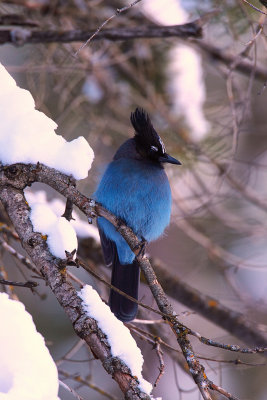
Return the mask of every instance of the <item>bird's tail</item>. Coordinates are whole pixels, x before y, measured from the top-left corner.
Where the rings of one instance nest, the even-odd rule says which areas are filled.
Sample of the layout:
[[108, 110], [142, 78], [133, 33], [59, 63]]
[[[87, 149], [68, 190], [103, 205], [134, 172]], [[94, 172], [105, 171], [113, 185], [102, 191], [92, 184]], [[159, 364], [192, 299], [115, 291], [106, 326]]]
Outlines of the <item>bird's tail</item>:
[[[138, 294], [140, 275], [140, 270], [138, 265], [135, 259], [132, 264], [126, 265], [121, 265], [117, 256], [113, 263], [112, 275], [111, 280], [111, 284], [125, 293], [134, 298], [138, 300]], [[113, 290], [111, 290], [109, 299], [109, 303], [111, 310], [116, 316], [119, 319], [124, 322], [128, 322], [134, 319], [137, 313], [138, 305], [124, 296]]]

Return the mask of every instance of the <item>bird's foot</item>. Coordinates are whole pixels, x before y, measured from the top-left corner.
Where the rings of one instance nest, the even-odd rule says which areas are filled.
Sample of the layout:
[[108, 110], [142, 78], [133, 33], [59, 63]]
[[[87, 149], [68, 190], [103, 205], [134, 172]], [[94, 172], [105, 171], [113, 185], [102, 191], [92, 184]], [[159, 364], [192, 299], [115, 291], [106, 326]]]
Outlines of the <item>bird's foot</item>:
[[141, 237], [141, 241], [139, 243], [136, 247], [135, 250], [139, 249], [137, 256], [137, 257], [142, 256], [142, 258], [145, 254], [148, 242], [144, 239], [146, 238]]

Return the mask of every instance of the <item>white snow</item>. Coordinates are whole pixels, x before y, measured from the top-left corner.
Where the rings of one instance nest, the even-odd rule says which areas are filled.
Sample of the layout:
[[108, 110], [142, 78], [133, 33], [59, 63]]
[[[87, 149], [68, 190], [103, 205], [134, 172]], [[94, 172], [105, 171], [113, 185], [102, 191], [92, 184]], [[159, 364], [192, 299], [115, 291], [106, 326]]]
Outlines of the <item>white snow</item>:
[[8, 295], [4, 293], [0, 293], [0, 319], [1, 323], [0, 336], [1, 349], [0, 364], [0, 400], [59, 400], [58, 395], [58, 376], [56, 366], [45, 344], [44, 338], [37, 331], [31, 316], [25, 309], [24, 305], [21, 302], [9, 299]]
[[0, 64], [0, 127], [0, 161], [5, 165], [19, 162], [26, 163], [35, 163], [39, 162], [56, 169], [61, 172], [70, 175], [77, 179], [82, 179], [87, 177], [88, 171], [91, 167], [94, 155], [93, 151], [84, 137], [79, 137], [68, 143], [62, 136], [55, 134], [57, 125], [54, 121], [43, 113], [35, 109], [35, 103], [30, 92], [17, 86], [15, 81], [6, 70], [2, 64]]
[[71, 252], [78, 249], [78, 243], [76, 233], [74, 229], [71, 225], [69, 221], [67, 221], [64, 217], [60, 217], [54, 224], [52, 224], [47, 232], [48, 236], [47, 241], [48, 246], [52, 254], [62, 259], [66, 258], [65, 250]]
[[35, 232], [39, 232], [47, 236], [47, 242], [49, 249], [54, 256], [63, 259], [67, 258], [66, 257], [65, 251], [72, 252], [73, 250], [78, 248], [78, 243], [76, 233], [70, 222], [64, 218], [56, 214], [48, 204], [42, 201], [43, 200], [42, 195], [36, 198], [33, 196], [29, 195], [29, 192], [25, 190], [25, 197], [31, 209], [30, 216], [33, 226]]
[[[201, 56], [192, 48], [186, 45], [180, 43], [172, 47], [168, 56], [167, 76], [169, 81], [168, 88], [173, 100], [172, 111], [174, 115], [183, 115], [190, 130], [190, 135], [192, 139], [199, 140], [203, 139], [208, 132], [209, 124], [203, 112], [203, 108], [206, 97], [206, 92], [203, 77], [203, 73], [201, 61]], [[157, 23], [164, 25], [169, 25], [182, 24], [188, 22], [188, 15], [181, 5], [179, 0], [168, 0], [168, 4], [166, 7], [166, 1], [162, 0], [146, 0], [141, 3], [143, 11], [146, 15]]]
[[25, 197], [31, 209], [30, 217], [33, 225], [34, 231], [47, 235], [47, 242], [49, 249], [53, 255], [62, 259], [66, 258], [65, 250], [71, 253], [75, 248], [77, 251], [78, 245], [77, 236], [81, 238], [93, 237], [98, 243], [100, 242], [99, 235], [97, 228], [80, 219], [77, 213], [74, 210], [72, 214], [74, 220], [68, 221], [65, 218], [61, 217], [65, 210], [65, 204], [61, 199], [57, 198], [50, 201], [47, 200], [47, 196], [45, 191], [41, 190], [35, 192], [30, 189], [32, 188], [26, 188], [24, 191]]
[[146, 0], [141, 2], [141, 6], [144, 12], [157, 23], [164, 25], [173, 25], [185, 23], [188, 16], [186, 12], [181, 5], [179, 0], [168, 0], [167, 6], [165, 0]]
[[[37, 203], [46, 205], [57, 217], [61, 217], [65, 210], [65, 202], [58, 198], [51, 199], [49, 202], [47, 199], [47, 193], [43, 190], [34, 191], [30, 188], [25, 188], [24, 192], [26, 199], [30, 206]], [[73, 220], [70, 221], [71, 226], [75, 229], [76, 234], [80, 239], [91, 237], [97, 242], [100, 243], [100, 240], [98, 230], [94, 225], [90, 224], [86, 221], [81, 219], [74, 209], [72, 213]], [[37, 218], [43, 219], [45, 218], [41, 215]]]
[[152, 389], [152, 385], [142, 377], [143, 356], [135, 341], [131, 335], [129, 330], [122, 322], [117, 319], [110, 309], [101, 299], [96, 291], [89, 285], [85, 285], [81, 291], [77, 293], [83, 301], [83, 307], [89, 316], [97, 321], [100, 328], [106, 335], [111, 348], [111, 352], [114, 357], [118, 357], [130, 368], [132, 375], [137, 377], [139, 382], [139, 388], [149, 395]]

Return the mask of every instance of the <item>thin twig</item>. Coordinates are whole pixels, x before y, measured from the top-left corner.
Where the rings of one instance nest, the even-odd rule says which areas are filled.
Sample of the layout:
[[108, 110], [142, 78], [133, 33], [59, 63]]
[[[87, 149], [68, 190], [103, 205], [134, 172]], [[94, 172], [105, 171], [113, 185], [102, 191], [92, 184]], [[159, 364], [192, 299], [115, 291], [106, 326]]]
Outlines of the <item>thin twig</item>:
[[59, 366], [66, 361], [70, 361], [68, 360], [75, 355], [81, 348], [85, 343], [82, 339], [81, 339], [77, 341], [65, 355], [58, 360], [56, 362], [57, 367]]
[[16, 282], [3, 279], [0, 279], [0, 284], [12, 286], [23, 287], [33, 289], [33, 288], [38, 286], [38, 283], [33, 281], [21, 282]]
[[11, 246], [0, 236], [0, 245], [7, 251], [16, 258], [24, 265], [29, 269], [35, 273], [35, 274], [40, 275], [40, 273], [35, 266], [30, 260], [30, 259], [24, 256], [17, 251]]
[[65, 371], [61, 369], [57, 371], [66, 378], [71, 379], [92, 389], [109, 399], [112, 400], [117, 400], [119, 399], [115, 397], [105, 391], [94, 384], [90, 382], [78, 375], [72, 375]]
[[188, 333], [188, 334], [192, 335], [197, 338], [200, 342], [206, 345], [219, 348], [230, 351], [237, 352], [245, 354], [256, 354], [263, 353], [267, 351], [267, 347], [260, 347], [260, 346], [250, 349], [252, 348], [242, 348], [238, 345], [227, 344], [221, 343], [205, 337], [195, 331], [190, 329]]
[[77, 57], [77, 56], [81, 50], [88, 45], [103, 28], [107, 23], [108, 23], [114, 18], [118, 16], [122, 13], [126, 11], [131, 8], [142, 0], [136, 0], [133, 2], [128, 6], [126, 6], [116, 10], [116, 12], [103, 22], [95, 31], [80, 48], [75, 52], [74, 56]]
[[241, 0], [244, 2], [250, 6], [250, 7], [259, 12], [262, 14], [267, 15], [266, 13], [252, 4], [248, 1], [246, 0]]
[[221, 387], [211, 382], [210, 384], [210, 388], [215, 391], [222, 394], [223, 395], [230, 400], [239, 400], [238, 398], [234, 396], [230, 393]]
[[163, 353], [160, 346], [161, 342], [161, 340], [158, 336], [157, 338], [156, 336], [154, 346], [156, 350], [157, 355], [159, 360], [159, 373], [154, 384], [154, 387], [156, 387], [159, 382], [165, 371], [165, 365], [163, 357]]
[[[0, 253], [0, 279], [5, 280], [7, 281], [8, 276], [7, 273], [2, 264], [2, 258]], [[3, 289], [4, 289], [7, 294], [8, 294], [10, 298], [13, 298], [17, 296], [14, 294], [13, 287], [8, 285], [5, 285]]]
[[[193, 42], [195, 47], [202, 50], [213, 60], [216, 60], [221, 62], [229, 67], [235, 60], [235, 56], [211, 44], [204, 41], [200, 41], [194, 40]], [[254, 69], [255, 78], [261, 81], [267, 81], [267, 70], [265, 66], [258, 65], [255, 67], [253, 62], [243, 59], [238, 63], [236, 67], [236, 71], [249, 76]]]
[[18, 240], [19, 240], [19, 238], [17, 234], [14, 230], [15, 229], [13, 229], [6, 224], [1, 222], [0, 223], [0, 232], [6, 233], [6, 234], [11, 236], [13, 239]]
[[76, 391], [65, 383], [63, 381], [59, 380], [59, 385], [61, 386], [68, 391], [73, 394], [73, 396], [77, 398], [79, 400], [85, 400], [84, 398], [79, 395]]
[[[238, 365], [244, 365], [253, 367], [266, 366], [266, 363], [251, 363], [243, 361], [239, 359], [230, 360], [222, 359], [217, 359], [209, 357], [207, 357], [198, 354], [197, 357], [198, 358], [202, 360], [215, 362], [218, 363], [222, 363]], [[155, 335], [152, 334], [140, 328], [133, 324], [128, 323], [127, 325], [131, 331], [132, 331], [142, 339], [144, 339], [153, 345], [155, 340]], [[169, 344], [161, 338], [157, 337], [160, 341], [161, 345], [172, 352], [177, 352], [175, 353], [181, 354], [181, 351], [174, 347]], [[246, 350], [243, 354], [247, 354]], [[256, 351], [255, 354], [257, 353]]]
[[67, 198], [66, 203], [65, 210], [63, 214], [62, 213], [62, 217], [66, 218], [69, 221], [73, 220], [72, 214], [73, 210], [73, 203], [68, 199]]

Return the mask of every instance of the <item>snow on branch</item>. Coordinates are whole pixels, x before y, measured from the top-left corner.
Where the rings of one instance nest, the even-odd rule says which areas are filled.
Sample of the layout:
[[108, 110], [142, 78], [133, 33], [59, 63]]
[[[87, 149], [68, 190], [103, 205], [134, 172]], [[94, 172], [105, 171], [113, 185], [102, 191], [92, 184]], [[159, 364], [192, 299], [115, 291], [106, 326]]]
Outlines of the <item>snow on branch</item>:
[[131, 335], [129, 330], [122, 322], [117, 319], [110, 309], [101, 299], [98, 294], [90, 285], [87, 285], [81, 290], [79, 295], [83, 301], [83, 308], [85, 309], [89, 316], [95, 319], [102, 330], [107, 336], [108, 341], [111, 346], [111, 352], [114, 357], [119, 357], [130, 369], [133, 375], [137, 377], [140, 383], [139, 386], [141, 390], [148, 394], [152, 391], [152, 386], [150, 383], [143, 379], [142, 375], [143, 357], [140, 350], [137, 346], [135, 341]]
[[25, 309], [24, 305], [20, 302], [15, 300], [11, 300], [6, 293], [0, 293], [0, 319], [1, 323], [0, 336], [1, 347], [0, 368], [0, 400], [7, 400], [17, 399], [24, 400], [41, 400], [45, 399], [54, 400], [58, 400], [58, 375], [56, 366], [45, 344], [44, 338], [37, 331], [31, 316]]
[[25, 163], [35, 163], [40, 162], [66, 174], [71, 175], [76, 179], [83, 179], [87, 177], [88, 171], [91, 167], [94, 155], [93, 151], [84, 137], [80, 137], [68, 142], [61, 136], [55, 133], [57, 125], [53, 120], [40, 111], [36, 110], [34, 100], [30, 92], [18, 87], [15, 81], [1, 63], [0, 65], [0, 80], [1, 84], [0, 99], [0, 118], [1, 122], [0, 129], [0, 160], [4, 165], [16, 163], [20, 162]]

